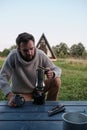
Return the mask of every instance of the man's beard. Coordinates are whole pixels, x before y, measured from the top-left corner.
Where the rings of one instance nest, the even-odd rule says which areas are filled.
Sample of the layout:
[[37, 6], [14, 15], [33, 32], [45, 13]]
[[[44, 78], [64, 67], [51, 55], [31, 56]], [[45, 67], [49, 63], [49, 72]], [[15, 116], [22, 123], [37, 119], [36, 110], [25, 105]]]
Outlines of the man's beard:
[[34, 57], [35, 56], [31, 56], [27, 55], [28, 56], [23, 57], [25, 56], [22, 56], [23, 60], [27, 61], [27, 62], [31, 61]]
[[23, 60], [28, 62], [34, 59], [36, 52], [36, 50], [33, 56], [29, 55], [24, 56], [20, 53], [22, 52], [19, 52], [21, 57], [22, 57]]

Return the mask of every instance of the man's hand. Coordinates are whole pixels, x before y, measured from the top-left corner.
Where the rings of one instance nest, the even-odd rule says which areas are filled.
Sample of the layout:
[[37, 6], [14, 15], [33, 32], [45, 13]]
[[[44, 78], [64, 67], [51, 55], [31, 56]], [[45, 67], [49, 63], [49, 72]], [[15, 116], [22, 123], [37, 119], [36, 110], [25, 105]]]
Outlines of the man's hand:
[[14, 99], [15, 93], [14, 95], [11, 91], [7, 96], [8, 100], [8, 105], [11, 107], [15, 107], [16, 105], [14, 101]]
[[44, 67], [39, 65], [39, 69], [40, 68], [44, 70], [47, 77], [47, 78], [51, 79], [55, 77], [55, 74], [49, 67], [47, 68]]
[[47, 77], [47, 78], [51, 79], [54, 78], [54, 74], [55, 75], [53, 71], [49, 68], [47, 68], [45, 69], [45, 73]]

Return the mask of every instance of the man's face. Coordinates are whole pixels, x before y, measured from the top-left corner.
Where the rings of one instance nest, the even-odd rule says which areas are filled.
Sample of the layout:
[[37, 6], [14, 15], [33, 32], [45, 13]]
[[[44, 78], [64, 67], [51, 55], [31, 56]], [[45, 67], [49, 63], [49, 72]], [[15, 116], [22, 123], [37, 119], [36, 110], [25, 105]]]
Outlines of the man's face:
[[30, 61], [34, 58], [35, 54], [35, 43], [31, 40], [30, 40], [25, 44], [26, 43], [21, 43], [19, 47], [18, 48], [19, 51], [22, 58], [26, 61]]

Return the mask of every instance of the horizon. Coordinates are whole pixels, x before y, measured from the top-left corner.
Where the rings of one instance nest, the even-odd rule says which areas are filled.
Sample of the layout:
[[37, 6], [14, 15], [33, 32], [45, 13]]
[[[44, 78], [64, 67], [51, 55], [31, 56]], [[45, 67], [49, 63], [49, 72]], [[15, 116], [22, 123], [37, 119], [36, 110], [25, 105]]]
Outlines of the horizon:
[[[7, 48], [5, 48], [2, 50], [0, 50], [0, 52], [2, 52], [6, 49], [10, 50], [9, 49], [13, 46], [16, 46], [16, 43]], [[70, 50], [70, 48], [73, 44], [74, 45], [73, 43], [70, 47], [66, 44], [68, 43], [62, 42], [61, 43], [64, 43], [65, 43]], [[56, 47], [56, 45], [55, 45], [54, 45], [49, 47], [53, 48], [51, 47]], [[46, 36], [45, 36], [49, 44], [50, 46], [50, 44]], [[35, 45], [36, 46], [40, 39], [40, 37], [38, 41]], [[82, 42], [78, 42], [80, 43], [84, 46]], [[86, 47], [85, 46], [85, 51], [87, 51]], [[60, 43], [58, 44], [57, 45], [61, 44]], [[78, 44], [77, 42], [76, 46]]]

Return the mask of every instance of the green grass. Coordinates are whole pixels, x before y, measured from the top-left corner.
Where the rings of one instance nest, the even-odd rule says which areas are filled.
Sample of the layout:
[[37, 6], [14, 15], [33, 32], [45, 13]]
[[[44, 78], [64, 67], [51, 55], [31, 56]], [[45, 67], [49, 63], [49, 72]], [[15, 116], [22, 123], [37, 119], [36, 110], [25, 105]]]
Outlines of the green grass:
[[74, 60], [74, 62], [71, 58], [71, 60], [60, 60], [62, 59], [58, 60], [58, 61], [54, 63], [62, 69], [62, 76], [61, 74], [62, 85], [60, 89], [60, 91], [58, 97], [59, 100], [87, 100], [87, 62], [82, 60]]
[[[87, 100], [87, 61], [85, 60], [68, 59], [58, 59], [58, 61], [54, 62], [54, 63], [62, 69], [62, 73], [61, 78], [62, 83], [58, 96], [58, 100]], [[0, 100], [4, 100], [4, 96], [1, 90], [0, 95]], [[2, 65], [2, 63], [5, 61], [2, 59], [0, 59], [0, 69]]]

